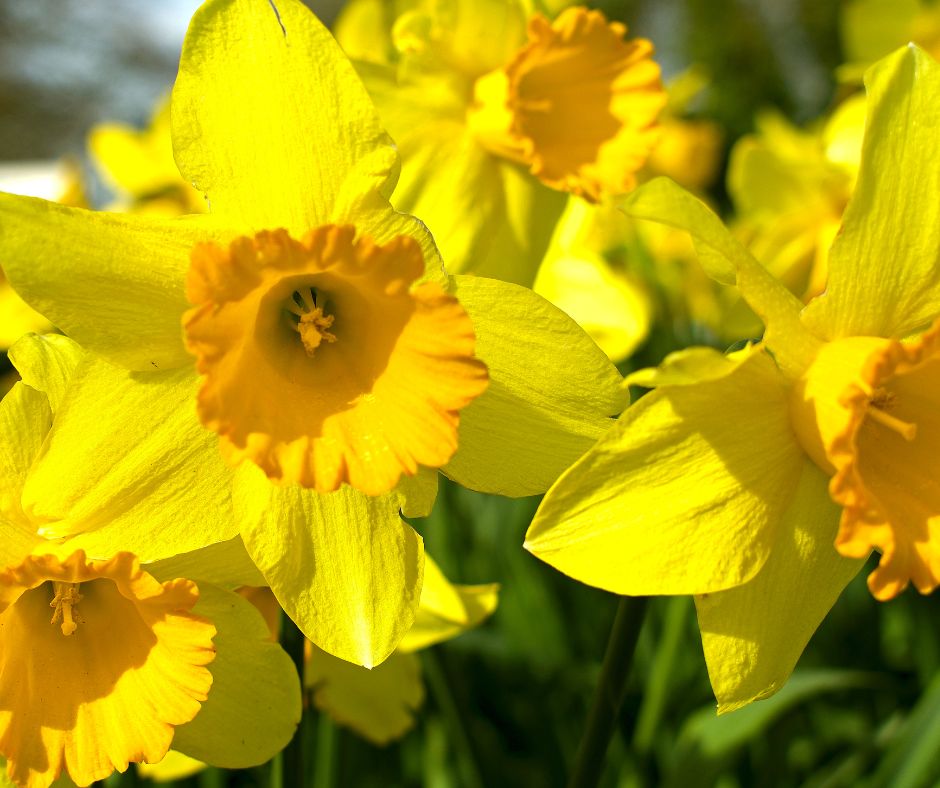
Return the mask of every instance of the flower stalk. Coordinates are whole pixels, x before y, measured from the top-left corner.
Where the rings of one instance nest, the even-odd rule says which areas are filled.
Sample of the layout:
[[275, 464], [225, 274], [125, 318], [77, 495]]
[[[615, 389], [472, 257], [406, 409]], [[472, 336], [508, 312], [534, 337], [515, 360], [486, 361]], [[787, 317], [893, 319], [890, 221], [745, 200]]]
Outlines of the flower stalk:
[[575, 764], [568, 783], [568, 788], [596, 788], [604, 770], [606, 755], [622, 705], [636, 647], [648, 605], [648, 597], [633, 597], [621, 596], [608, 642], [600, 677], [578, 751]]

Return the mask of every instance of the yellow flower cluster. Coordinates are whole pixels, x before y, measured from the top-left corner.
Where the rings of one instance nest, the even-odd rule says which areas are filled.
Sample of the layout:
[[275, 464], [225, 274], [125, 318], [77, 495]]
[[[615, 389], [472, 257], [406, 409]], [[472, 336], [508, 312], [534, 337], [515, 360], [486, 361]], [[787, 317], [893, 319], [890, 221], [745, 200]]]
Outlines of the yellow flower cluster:
[[[940, 207], [934, 139], [940, 120], [940, 66], [916, 46], [895, 51], [867, 72], [867, 100], [854, 96], [819, 128], [797, 129], [771, 113], [731, 153], [728, 191], [737, 214], [730, 231], [701, 199], [714, 175], [722, 134], [685, 111], [708, 82], [692, 71], [663, 88], [651, 44], [595, 10], [573, 5], [545, 15], [521, 0], [377, 3], [395, 14], [376, 25], [376, 0], [354, 0], [330, 34], [299, 0], [206, 0], [190, 23], [173, 92], [144, 131], [108, 124], [91, 133], [90, 152], [118, 198], [105, 210], [0, 193], [0, 292], [4, 337], [19, 378], [0, 403], [0, 754], [15, 785], [44, 788], [64, 773], [80, 786], [169, 753], [232, 769], [265, 762], [291, 740], [307, 690], [316, 706], [380, 744], [408, 730], [424, 693], [414, 652], [478, 625], [496, 609], [497, 587], [452, 585], [431, 560], [409, 519], [431, 513], [440, 474], [470, 490], [512, 497], [546, 494], [524, 542], [533, 554], [577, 580], [623, 595], [694, 594], [710, 675], [720, 710], [732, 710], [780, 689], [819, 622], [873, 550], [881, 554], [869, 588], [884, 601], [911, 585], [926, 594], [940, 584], [940, 489], [934, 457], [940, 441]], [[754, 339], [730, 352], [687, 346], [648, 370], [624, 364], [666, 312], [713, 340]], [[276, 641], [282, 610], [309, 640], [303, 677]], [[654, 390], [628, 408], [630, 385]]]

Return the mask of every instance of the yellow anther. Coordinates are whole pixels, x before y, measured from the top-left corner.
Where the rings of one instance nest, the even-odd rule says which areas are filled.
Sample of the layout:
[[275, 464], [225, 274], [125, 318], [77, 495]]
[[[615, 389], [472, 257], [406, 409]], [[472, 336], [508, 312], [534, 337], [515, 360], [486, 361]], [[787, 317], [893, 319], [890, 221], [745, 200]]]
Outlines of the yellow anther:
[[299, 333], [307, 355], [312, 357], [317, 349], [324, 341], [332, 343], [336, 341], [336, 336], [328, 331], [334, 321], [334, 315], [325, 315], [320, 307], [314, 307], [309, 311], [305, 312], [294, 326], [295, 330]]
[[69, 636], [77, 630], [78, 624], [73, 617], [73, 609], [84, 597], [78, 592], [79, 584], [54, 581], [54, 597], [50, 603], [50, 607], [54, 608], [54, 613], [51, 620], [52, 625], [61, 622], [61, 630], [64, 635]]

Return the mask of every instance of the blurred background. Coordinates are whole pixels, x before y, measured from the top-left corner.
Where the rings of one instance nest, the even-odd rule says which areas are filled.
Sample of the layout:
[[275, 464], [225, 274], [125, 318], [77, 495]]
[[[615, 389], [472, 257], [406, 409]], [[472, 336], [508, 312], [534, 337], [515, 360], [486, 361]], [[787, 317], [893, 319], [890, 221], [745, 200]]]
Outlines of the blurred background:
[[[691, 599], [653, 599], [603, 784], [607, 786], [813, 786], [940, 786], [940, 596], [922, 597], [910, 590], [888, 605], [874, 602], [863, 583], [869, 566], [848, 589], [811, 642], [790, 682], [778, 695], [727, 716], [716, 717]], [[389, 788], [393, 786], [555, 788], [569, 771], [594, 689], [616, 605], [614, 596], [574, 583], [528, 555], [520, 545], [538, 500], [509, 501], [475, 494], [444, 482], [433, 516], [415, 522], [444, 572], [456, 583], [502, 583], [499, 608], [486, 625], [420, 655], [428, 697], [411, 733], [380, 749], [316, 713], [306, 722], [311, 785]], [[172, 85], [182, 37], [197, 0], [0, 0], [0, 179], [9, 190], [13, 179], [36, 171], [32, 163], [86, 157], [86, 135], [93, 125], [106, 120], [145, 126], [156, 102]], [[713, 203], [728, 208], [729, 197], [724, 174], [730, 150], [741, 136], [755, 131], [755, 113], [770, 106], [801, 127], [822, 117], [848, 89], [834, 75], [847, 60], [840, 24], [848, 4], [829, 0], [626, 0], [594, 3], [654, 42], [667, 79], [695, 64], [708, 75], [707, 85], [686, 109], [686, 116], [712, 121], [721, 130], [718, 175], [707, 189]], [[230, 774], [212, 769], [173, 784], [192, 787], [268, 785], [272, 766]], [[629, 365], [656, 364], [667, 351], [681, 345], [669, 321], [657, 321]], [[327, 24], [335, 18], [340, 2], [307, 2]], [[131, 773], [109, 779], [108, 786], [132, 785], [143, 779]]]

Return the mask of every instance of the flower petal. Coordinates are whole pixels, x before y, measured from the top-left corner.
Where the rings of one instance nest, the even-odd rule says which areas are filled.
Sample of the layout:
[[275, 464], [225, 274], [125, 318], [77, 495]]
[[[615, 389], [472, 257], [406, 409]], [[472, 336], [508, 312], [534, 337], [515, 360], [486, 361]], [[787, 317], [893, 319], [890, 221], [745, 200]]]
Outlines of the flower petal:
[[204, 581], [228, 590], [233, 590], [244, 586], [260, 587], [265, 585], [264, 577], [252, 561], [240, 536], [222, 542], [218, 542], [196, 550], [185, 552], [145, 565], [145, 569], [156, 576], [165, 577], [186, 577], [200, 582]]
[[52, 415], [46, 395], [19, 381], [0, 401], [0, 504], [0, 569], [16, 564], [29, 554], [33, 546], [40, 540], [33, 525], [23, 510], [21, 501], [22, 489], [31, 467], [52, 424]]
[[649, 220], [687, 231], [691, 235], [702, 266], [712, 278], [721, 283], [735, 285], [745, 300], [761, 318], [767, 328], [763, 339], [773, 352], [778, 364], [787, 372], [798, 373], [809, 364], [818, 345], [818, 340], [810, 334], [800, 320], [801, 302], [764, 268], [731, 234], [721, 221], [705, 204], [667, 178], [656, 178], [643, 186], [618, 203], [625, 213], [636, 218]]
[[172, 122], [175, 157], [185, 178], [208, 196], [211, 212], [228, 217], [248, 231], [283, 227], [298, 236], [339, 216], [348, 220], [349, 206], [369, 192], [380, 190], [387, 196], [393, 185], [398, 160], [394, 147], [378, 123], [374, 108], [355, 71], [327, 30], [299, 0], [209, 0], [194, 14], [182, 51], [179, 75], [172, 95]]
[[46, 394], [53, 413], [58, 410], [78, 366], [86, 354], [81, 347], [65, 336], [54, 334], [43, 335], [29, 334], [18, 340], [9, 352], [9, 357], [24, 383], [33, 388]]
[[499, 584], [457, 585], [450, 582], [429, 555], [426, 555], [424, 580], [418, 612], [414, 623], [399, 645], [398, 651], [404, 653], [416, 651], [450, 639], [479, 625], [495, 611], [498, 601]]
[[241, 769], [267, 762], [290, 741], [301, 715], [301, 691], [299, 678], [291, 660], [278, 644], [271, 642], [268, 627], [260, 613], [247, 601], [234, 593], [201, 582], [199, 599], [194, 612], [212, 621], [218, 631], [213, 642], [218, 652], [209, 667], [213, 680], [209, 696], [194, 719], [176, 730], [172, 748], [207, 763], [224, 768]]
[[76, 536], [69, 546], [84, 549], [92, 555], [112, 555], [115, 549], [134, 550], [143, 561], [148, 562], [232, 538], [239, 532], [230, 506], [231, 472], [219, 455], [216, 436], [202, 429], [195, 414], [195, 394], [199, 379], [189, 370], [147, 374], [132, 373], [101, 360], [89, 359], [76, 374], [74, 383], [63, 401], [40, 457], [30, 472], [23, 491], [23, 508], [46, 536]]
[[417, 657], [411, 654], [394, 653], [383, 663], [370, 670], [339, 659], [315, 647], [306, 666], [305, 684], [312, 688], [314, 705], [342, 725], [349, 727], [374, 744], [383, 745], [403, 736], [415, 723], [414, 713], [423, 704], [425, 695], [420, 663]]
[[940, 120], [940, 65], [917, 47], [909, 46], [884, 59], [866, 75], [868, 113], [858, 183], [844, 215], [842, 228], [830, 251], [828, 290], [808, 307], [803, 320], [815, 333], [831, 338], [852, 335], [902, 337], [933, 319], [940, 311], [940, 203], [935, 199], [940, 170], [936, 141]]
[[49, 331], [52, 327], [46, 319], [32, 308], [22, 299], [5, 279], [0, 270], [0, 348], [8, 348], [27, 332], [42, 332]]
[[500, 281], [468, 276], [455, 276], [455, 294], [472, 318], [477, 340], [476, 353], [489, 367], [490, 387], [461, 413], [457, 453], [444, 470], [449, 477], [471, 489], [515, 497], [543, 493], [562, 471], [586, 451], [612, 424], [610, 417], [617, 415], [626, 404], [626, 393], [621, 389], [622, 378], [604, 353], [572, 319], [531, 290]]
[[768, 354], [755, 351], [729, 367], [726, 375], [693, 385], [663, 386], [628, 409], [613, 428], [580, 461], [570, 468], [548, 492], [527, 533], [526, 549], [567, 575], [615, 593], [633, 595], [706, 593], [740, 585], [755, 575], [769, 555], [782, 517], [799, 478], [802, 454], [790, 427], [786, 391], [782, 378]]
[[695, 598], [708, 670], [721, 714], [774, 694], [783, 686], [812, 635], [845, 587], [864, 565], [864, 560], [846, 559], [836, 552], [833, 543], [839, 520], [839, 508], [829, 500], [826, 475], [807, 459], [794, 497], [781, 523], [778, 537], [764, 566], [752, 580], [736, 588]]
[[348, 487], [322, 495], [296, 486], [274, 486], [255, 465], [243, 463], [236, 472], [235, 502], [246, 548], [284, 609], [316, 646], [342, 659], [373, 668], [391, 653], [413, 622], [420, 597], [424, 559], [422, 538], [399, 518], [399, 497], [395, 494], [372, 498]]
[[187, 306], [183, 285], [191, 248], [198, 242], [228, 237], [201, 221], [105, 213], [67, 207], [37, 199], [0, 194], [0, 266], [22, 297], [66, 334], [88, 349], [130, 368], [140, 370], [170, 369], [191, 362], [182, 342], [180, 319]]

